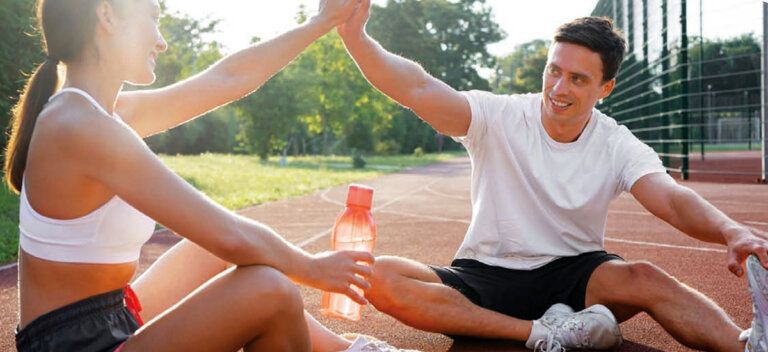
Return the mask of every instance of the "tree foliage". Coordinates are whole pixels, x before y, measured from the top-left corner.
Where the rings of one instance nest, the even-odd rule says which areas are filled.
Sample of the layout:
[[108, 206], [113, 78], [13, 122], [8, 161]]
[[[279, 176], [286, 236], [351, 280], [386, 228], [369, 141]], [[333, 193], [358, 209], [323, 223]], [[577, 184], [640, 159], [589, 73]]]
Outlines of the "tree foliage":
[[[217, 41], [206, 40], [207, 36], [217, 31], [219, 20], [204, 20], [196, 19], [184, 14], [165, 12], [160, 21], [161, 31], [168, 44], [168, 50], [158, 57], [155, 71], [157, 79], [151, 88], [163, 87], [187, 78], [202, 71], [221, 58], [221, 46]], [[193, 154], [205, 152], [231, 152], [235, 146], [234, 137], [237, 132], [237, 124], [234, 110], [228, 107], [224, 107], [209, 113], [189, 123], [177, 127], [165, 133], [162, 133], [148, 139], [149, 146], [156, 152], [172, 154]], [[162, 110], [156, 113], [162, 114]]]
[[549, 41], [538, 39], [523, 44], [516, 47], [512, 53], [499, 59], [497, 63], [494, 76], [492, 79], [493, 90], [498, 93], [517, 94], [542, 91], [542, 77], [544, 68], [546, 64], [548, 50], [550, 45]]
[[[18, 100], [25, 83], [37, 64], [41, 63], [44, 59], [40, 44], [40, 35], [35, 27], [34, 8], [34, 0], [4, 0], [0, 8], [0, 55], [0, 124], [4, 127], [8, 126], [10, 120], [12, 108]], [[5, 145], [7, 136], [3, 132], [0, 137], [0, 144]]]
[[[689, 59], [691, 63], [691, 78], [698, 79], [701, 75], [704, 92], [709, 84], [711, 91], [718, 91], [745, 88], [760, 87], [760, 75], [757, 71], [761, 70], [761, 46], [758, 38], [753, 34], [745, 34], [733, 38], [714, 40], [706, 39], [702, 42], [697, 39], [692, 40], [693, 44], [689, 50]], [[699, 85], [693, 84], [692, 90], [697, 91]]]
[[[479, 75], [478, 68], [492, 68], [496, 59], [487, 51], [487, 46], [502, 39], [506, 35], [492, 18], [490, 8], [486, 6], [484, 0], [389, 0], [385, 7], [373, 6], [368, 32], [388, 50], [420, 63], [427, 72], [458, 90], [482, 89], [487, 91], [491, 85]], [[417, 146], [427, 151], [441, 150], [446, 139], [434, 132], [431, 127], [416, 117], [411, 111], [402, 109], [394, 112], [392, 126], [382, 136], [384, 143], [380, 145], [381, 150], [394, 149], [398, 152], [411, 153]]]
[[[148, 143], [155, 152], [174, 154], [189, 154], [205, 152], [236, 152], [255, 153], [264, 158], [275, 153], [307, 154], [322, 153], [345, 153], [354, 150], [364, 153], [411, 153], [416, 147], [428, 152], [441, 149], [446, 141], [412, 113], [382, 95], [365, 80], [334, 31], [320, 38], [292, 63], [253, 94], [235, 103], [213, 111], [193, 121], [148, 139]], [[431, 74], [458, 90], [489, 89], [490, 85], [479, 73], [480, 69], [493, 67], [495, 59], [487, 50], [487, 45], [498, 41], [505, 35], [492, 19], [490, 10], [483, 0], [391, 0], [384, 6], [373, 6], [368, 32], [389, 50], [419, 63]], [[218, 30], [219, 20], [197, 19], [181, 13], [170, 13], [164, 9], [160, 28], [169, 45], [168, 50], [159, 56], [156, 67], [157, 80], [150, 89], [170, 85], [200, 72], [223, 57], [221, 45], [210, 38]], [[1, 122], [7, 125], [9, 111], [25, 79], [23, 74], [31, 71], [34, 63], [42, 61], [38, 37], [17, 34], [32, 33], [33, 0], [6, 0], [0, 10], [0, 26], [4, 39], [0, 44]], [[301, 8], [296, 18], [299, 23], [308, 17]], [[124, 89], [145, 89], [128, 86]]]

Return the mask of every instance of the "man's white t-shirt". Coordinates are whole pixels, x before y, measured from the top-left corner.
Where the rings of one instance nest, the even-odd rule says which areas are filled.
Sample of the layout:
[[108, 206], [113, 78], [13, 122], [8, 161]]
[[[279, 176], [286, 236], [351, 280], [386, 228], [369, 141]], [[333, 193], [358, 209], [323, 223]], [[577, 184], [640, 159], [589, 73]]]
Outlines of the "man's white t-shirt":
[[634, 183], [645, 174], [667, 172], [655, 151], [635, 137], [626, 127], [618, 125], [615, 120], [594, 109], [586, 127], [578, 139], [571, 143], [558, 143], [547, 134], [541, 122], [541, 94], [513, 95], [497, 95], [481, 91], [463, 92], [471, 107], [471, 121], [466, 137], [455, 138], [468, 149], [472, 164], [471, 189], [473, 214], [466, 236], [455, 257], [473, 259], [489, 265], [525, 270], [538, 268], [560, 257], [573, 256], [592, 251], [603, 250], [605, 227], [609, 203], [624, 191], [629, 191]]

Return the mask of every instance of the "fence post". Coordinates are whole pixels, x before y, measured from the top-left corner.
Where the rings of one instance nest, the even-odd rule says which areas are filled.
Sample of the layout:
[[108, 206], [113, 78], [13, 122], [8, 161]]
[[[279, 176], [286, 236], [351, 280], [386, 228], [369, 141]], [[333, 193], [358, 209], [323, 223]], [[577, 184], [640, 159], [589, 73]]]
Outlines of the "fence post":
[[681, 95], [682, 127], [682, 139], [683, 141], [681, 153], [683, 157], [682, 161], [681, 174], [683, 180], [689, 179], [689, 154], [690, 136], [689, 113], [689, 71], [687, 65], [691, 63], [689, 61], [688, 48], [687, 19], [687, 5], [686, 0], [681, 0], [681, 13], [680, 17], [681, 35], [681, 55], [680, 62], [685, 64], [678, 65], [678, 70], [682, 84]]
[[748, 90], [744, 90], [743, 94], [744, 108], [745, 111], [744, 116], [746, 117], [748, 126], [747, 131], [748, 146], [748, 150], [752, 151], [752, 129], [753, 131], [752, 119], [750, 115], [749, 102], [749, 94]]
[[768, 90], [765, 85], [768, 84], [768, 2], [764, 1], [762, 5], [763, 7], [763, 35], [762, 58], [762, 82], [761, 86], [762, 106], [762, 163], [761, 182], [765, 183], [768, 182], [767, 172], [768, 164], [768, 147], [766, 144], [766, 132], [768, 132]]

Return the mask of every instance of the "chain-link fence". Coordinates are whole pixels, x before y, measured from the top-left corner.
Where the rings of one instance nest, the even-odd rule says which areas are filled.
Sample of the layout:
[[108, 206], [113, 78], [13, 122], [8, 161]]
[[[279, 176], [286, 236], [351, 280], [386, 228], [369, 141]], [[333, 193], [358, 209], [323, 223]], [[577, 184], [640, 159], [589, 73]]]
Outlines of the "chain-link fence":
[[764, 2], [757, 0], [599, 0], [592, 15], [611, 17], [628, 39], [628, 51], [613, 93], [597, 107], [625, 125], [642, 140], [656, 149], [670, 172], [684, 178], [753, 181], [765, 181], [764, 127], [765, 123], [763, 44], [765, 27]]

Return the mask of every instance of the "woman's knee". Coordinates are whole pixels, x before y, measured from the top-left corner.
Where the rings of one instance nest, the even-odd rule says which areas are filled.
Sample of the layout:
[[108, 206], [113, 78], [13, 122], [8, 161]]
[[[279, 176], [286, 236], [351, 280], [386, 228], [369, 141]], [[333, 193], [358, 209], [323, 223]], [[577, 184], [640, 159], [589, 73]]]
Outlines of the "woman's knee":
[[235, 285], [232, 289], [233, 292], [237, 292], [239, 297], [247, 303], [258, 304], [262, 310], [265, 303], [274, 310], [274, 314], [284, 314], [288, 312], [299, 313], [303, 313], [303, 302], [299, 291], [295, 284], [281, 272], [271, 267], [253, 265], [255, 266], [240, 266], [233, 269], [232, 273]]

